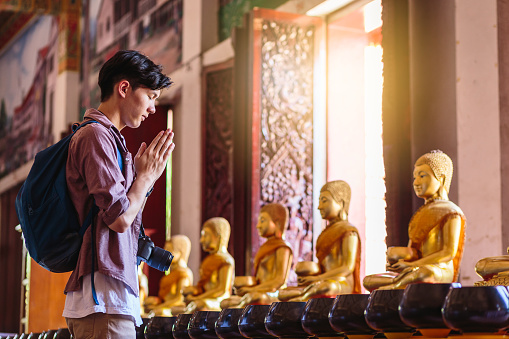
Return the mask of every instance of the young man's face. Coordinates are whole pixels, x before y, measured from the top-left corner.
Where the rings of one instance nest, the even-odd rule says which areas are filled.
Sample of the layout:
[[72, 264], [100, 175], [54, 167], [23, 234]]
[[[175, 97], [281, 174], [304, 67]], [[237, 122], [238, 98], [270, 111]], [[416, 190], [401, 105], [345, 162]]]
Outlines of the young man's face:
[[143, 87], [139, 87], [134, 91], [132, 86], [128, 86], [125, 90], [125, 96], [122, 104], [121, 115], [123, 123], [127, 126], [133, 128], [137, 128], [151, 114], [155, 113], [155, 100], [160, 96], [160, 90], [154, 90]]

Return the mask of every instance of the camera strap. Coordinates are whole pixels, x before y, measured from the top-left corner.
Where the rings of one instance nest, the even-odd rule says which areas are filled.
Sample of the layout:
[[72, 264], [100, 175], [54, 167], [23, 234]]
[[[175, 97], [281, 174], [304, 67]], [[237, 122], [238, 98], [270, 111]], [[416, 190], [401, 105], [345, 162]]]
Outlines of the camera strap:
[[[143, 238], [146, 236], [144, 230], [143, 224], [142, 222], [140, 226], [140, 230], [139, 234], [138, 239]], [[138, 255], [137, 258], [137, 266], [139, 266], [140, 265], [142, 260], [141, 259]], [[138, 247], [138, 251], [139, 253], [139, 249]]]

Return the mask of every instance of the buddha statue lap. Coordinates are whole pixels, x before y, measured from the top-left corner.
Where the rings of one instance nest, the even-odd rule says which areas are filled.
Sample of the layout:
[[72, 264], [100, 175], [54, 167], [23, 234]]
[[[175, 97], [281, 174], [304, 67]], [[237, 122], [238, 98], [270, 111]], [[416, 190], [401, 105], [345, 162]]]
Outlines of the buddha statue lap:
[[360, 293], [361, 289], [359, 272], [360, 268], [360, 253], [361, 247], [360, 238], [356, 227], [348, 223], [348, 213], [351, 195], [350, 185], [341, 180], [326, 183], [321, 190], [318, 208], [323, 219], [327, 221], [327, 225], [318, 238], [316, 244], [316, 256], [319, 262], [303, 261], [298, 263], [295, 268], [298, 278], [298, 286], [279, 289], [279, 301], [306, 301], [314, 297], [334, 297], [339, 294]]
[[370, 275], [365, 277], [363, 283], [364, 287], [370, 291], [377, 289], [403, 289], [407, 284], [420, 282], [435, 283], [449, 283], [457, 281], [459, 268], [464, 246], [466, 219], [460, 208], [448, 199], [448, 194], [453, 172], [453, 164], [451, 159], [444, 153], [440, 151], [433, 151], [422, 156], [416, 161], [413, 174], [414, 178], [413, 186], [416, 195], [424, 200], [424, 205], [419, 208], [411, 218], [408, 231], [410, 240], [407, 247], [389, 247], [387, 253], [387, 273]]
[[509, 286], [509, 247], [507, 250], [508, 255], [499, 256], [483, 258], [476, 263], [475, 268], [476, 273], [484, 280], [477, 282], [475, 282], [474, 285], [479, 286], [496, 286], [498, 285]]
[[234, 285], [235, 295], [221, 302], [221, 308], [242, 308], [251, 304], [260, 304], [267, 305], [273, 302], [278, 301], [277, 294], [278, 289], [285, 286], [291, 266], [293, 256], [291, 247], [284, 241], [284, 233], [288, 224], [288, 211], [286, 207], [278, 203], [270, 203], [263, 206], [260, 211], [257, 226], [256, 226], [260, 236], [267, 239], [260, 247], [254, 259], [254, 266], [255, 276], [240, 276], [235, 278]]
[[219, 217], [215, 217], [207, 220], [203, 225], [201, 233], [200, 242], [203, 250], [208, 253], [200, 265], [200, 279], [196, 285], [184, 288], [183, 292], [186, 305], [184, 313], [192, 313], [195, 311], [221, 311], [220, 302], [231, 295], [234, 273], [234, 259], [228, 252], [227, 248], [230, 235], [230, 224], [226, 219]]
[[191, 249], [191, 242], [187, 236], [183, 235], [174, 235], [165, 244], [165, 249], [174, 255], [168, 274], [161, 278], [159, 286], [158, 296], [151, 296], [146, 299], [144, 303], [145, 312], [152, 316], [175, 316], [183, 312], [185, 307], [184, 297], [182, 293], [184, 288], [192, 285], [193, 281], [193, 274], [187, 265]]

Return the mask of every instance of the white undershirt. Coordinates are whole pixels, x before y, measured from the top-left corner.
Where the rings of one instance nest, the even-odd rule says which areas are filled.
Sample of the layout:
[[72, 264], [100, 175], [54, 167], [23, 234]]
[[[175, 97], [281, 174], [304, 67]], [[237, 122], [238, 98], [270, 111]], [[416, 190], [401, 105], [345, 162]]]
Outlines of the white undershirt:
[[134, 292], [124, 283], [116, 279], [97, 272], [94, 273], [94, 282], [97, 298], [99, 305], [96, 305], [93, 299], [91, 284], [91, 274], [83, 276], [82, 290], [68, 292], [66, 296], [65, 305], [63, 313], [63, 317], [70, 318], [82, 318], [91, 314], [96, 313], [119, 314], [132, 316], [137, 327], [143, 323], [140, 314], [140, 304], [139, 297], [136, 297]]

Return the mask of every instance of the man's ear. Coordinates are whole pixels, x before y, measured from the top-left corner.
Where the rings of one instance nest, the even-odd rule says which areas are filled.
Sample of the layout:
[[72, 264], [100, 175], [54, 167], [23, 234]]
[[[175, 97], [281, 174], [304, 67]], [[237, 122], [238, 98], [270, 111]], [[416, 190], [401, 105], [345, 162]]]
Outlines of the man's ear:
[[125, 80], [121, 80], [117, 85], [118, 94], [122, 97], [125, 98], [125, 97], [130, 86], [130, 85], [129, 81]]

